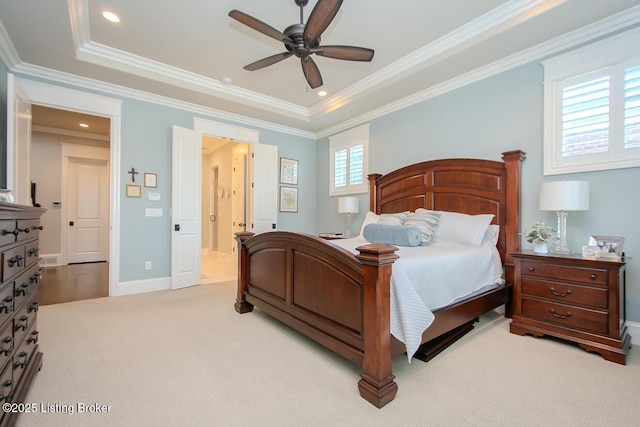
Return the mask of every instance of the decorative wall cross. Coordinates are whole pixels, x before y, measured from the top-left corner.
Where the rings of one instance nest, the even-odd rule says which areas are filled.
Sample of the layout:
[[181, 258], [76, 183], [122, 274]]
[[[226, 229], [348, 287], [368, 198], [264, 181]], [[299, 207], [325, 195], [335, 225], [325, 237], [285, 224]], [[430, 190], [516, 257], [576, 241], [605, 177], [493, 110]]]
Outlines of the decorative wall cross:
[[132, 175], [131, 178], [132, 178], [132, 182], [135, 182], [135, 175], [140, 173], [135, 171], [135, 168], [132, 167], [130, 171], [126, 172]]

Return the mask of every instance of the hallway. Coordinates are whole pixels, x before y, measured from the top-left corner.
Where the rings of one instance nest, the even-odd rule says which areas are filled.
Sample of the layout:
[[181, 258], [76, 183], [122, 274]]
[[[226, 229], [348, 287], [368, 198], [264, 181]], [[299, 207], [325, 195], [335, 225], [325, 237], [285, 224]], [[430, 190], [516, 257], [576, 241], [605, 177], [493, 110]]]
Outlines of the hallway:
[[[52, 267], [45, 267], [41, 268], [42, 277], [39, 287], [39, 305], [49, 305], [96, 298], [107, 297], [109, 293], [108, 272], [109, 265], [106, 261], [98, 263], [74, 264], [64, 266]], [[203, 252], [201, 260], [201, 279], [200, 284], [210, 284], [228, 281], [237, 279], [237, 268], [230, 258], [207, 254]]]

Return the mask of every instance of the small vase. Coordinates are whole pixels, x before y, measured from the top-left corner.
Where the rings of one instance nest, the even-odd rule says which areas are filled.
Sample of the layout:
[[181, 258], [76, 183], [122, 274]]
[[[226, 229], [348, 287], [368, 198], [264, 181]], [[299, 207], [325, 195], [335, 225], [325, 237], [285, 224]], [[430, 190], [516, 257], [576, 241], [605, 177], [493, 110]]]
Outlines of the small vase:
[[542, 254], [546, 254], [549, 252], [547, 242], [537, 242], [533, 244], [533, 252], [535, 253]]

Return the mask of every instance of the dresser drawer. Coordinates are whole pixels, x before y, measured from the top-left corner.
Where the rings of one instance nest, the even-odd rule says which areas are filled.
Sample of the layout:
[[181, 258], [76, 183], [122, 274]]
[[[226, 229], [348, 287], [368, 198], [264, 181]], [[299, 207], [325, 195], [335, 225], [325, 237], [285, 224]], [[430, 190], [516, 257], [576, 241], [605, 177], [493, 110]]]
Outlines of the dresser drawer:
[[541, 279], [535, 279], [527, 277], [522, 279], [522, 294], [527, 295], [541, 297], [550, 299], [567, 304], [576, 304], [589, 306], [604, 309], [608, 309], [608, 288], [604, 287], [590, 287], [570, 284]]
[[591, 284], [604, 285], [608, 285], [608, 269], [603, 269], [561, 265], [526, 261], [522, 261], [522, 276], [528, 276], [541, 277], [559, 280], [567, 280], [577, 282], [582, 282]]
[[0, 367], [5, 365], [6, 361], [11, 359], [14, 347], [13, 330], [13, 322], [9, 322], [5, 327], [0, 333]]
[[25, 261], [25, 250], [24, 246], [19, 246], [14, 248], [3, 251], [1, 256], [2, 264], [2, 282], [7, 281], [10, 277], [14, 276], [24, 269]]
[[30, 311], [31, 302], [25, 305], [16, 315], [14, 319], [14, 340], [16, 345], [20, 345], [30, 329], [32, 328], [36, 321], [36, 312], [31, 310]]
[[25, 256], [26, 260], [25, 263], [25, 267], [28, 267], [39, 261], [39, 240], [34, 241], [30, 242], [25, 245]]
[[0, 220], [0, 245], [2, 246], [10, 244], [16, 241], [17, 230], [16, 221], [14, 220]]
[[13, 316], [14, 304], [14, 283], [15, 282], [11, 281], [3, 287], [0, 291], [0, 326]]
[[8, 363], [5, 367], [0, 376], [0, 403], [8, 402], [12, 400], [14, 387], [13, 376], [13, 368], [12, 363]]
[[39, 232], [41, 228], [39, 224], [39, 220], [35, 219], [29, 219], [25, 220], [17, 220], [18, 230], [17, 241], [21, 241], [29, 239], [37, 239], [39, 236]]
[[30, 268], [15, 280], [14, 291], [14, 311], [19, 310], [26, 300], [32, 295], [36, 294], [41, 276], [39, 269], [39, 265], [36, 264]]
[[524, 297], [522, 299], [522, 314], [528, 317], [563, 326], [570, 328], [576, 328], [591, 332], [606, 334], [608, 333], [608, 313], [605, 311], [594, 310], [568, 305], [531, 299]]

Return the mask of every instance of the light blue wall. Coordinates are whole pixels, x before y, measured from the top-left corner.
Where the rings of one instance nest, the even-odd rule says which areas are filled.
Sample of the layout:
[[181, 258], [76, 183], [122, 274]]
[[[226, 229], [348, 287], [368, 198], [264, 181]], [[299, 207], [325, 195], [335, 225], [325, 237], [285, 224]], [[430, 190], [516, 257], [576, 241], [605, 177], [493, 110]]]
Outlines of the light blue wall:
[[[120, 265], [119, 278], [121, 282], [168, 277], [170, 273], [170, 250], [171, 228], [169, 213], [171, 201], [171, 146], [173, 125], [193, 129], [193, 117], [197, 117], [234, 124], [243, 127], [251, 127], [240, 123], [235, 123], [198, 113], [92, 90], [86, 92], [96, 93], [122, 100], [121, 120], [120, 225]], [[260, 131], [259, 142], [278, 146], [278, 156], [299, 159], [299, 213], [278, 213], [278, 224], [280, 230], [292, 230], [314, 234], [316, 230], [316, 182], [315, 141], [308, 139], [270, 130], [253, 127]], [[142, 198], [126, 198], [125, 185], [131, 182], [131, 175], [126, 172], [133, 167], [141, 173], [136, 178], [136, 184], [142, 180], [142, 172], [158, 173], [158, 187], [154, 189], [142, 188]], [[6, 112], [6, 84], [7, 70], [5, 65], [0, 59], [0, 91], [4, 92], [0, 112]], [[159, 218], [144, 216], [147, 207], [162, 208], [163, 216]], [[150, 190], [162, 194], [159, 202], [150, 202], [147, 197]], [[50, 84], [68, 87], [78, 90], [84, 89], [41, 79], [37, 79]], [[144, 261], [152, 261], [153, 270], [144, 270]], [[6, 135], [5, 119], [0, 127]], [[2, 160], [2, 179], [6, 175]]]
[[[640, 229], [636, 215], [640, 210], [640, 198], [635, 195], [640, 184], [640, 168], [595, 172], [544, 177], [542, 152], [543, 142], [543, 70], [541, 65], [536, 63], [514, 69], [371, 121], [370, 126], [370, 172], [383, 174], [409, 164], [432, 159], [454, 157], [469, 157], [499, 160], [503, 151], [521, 149], [528, 154], [523, 165], [522, 198], [522, 226], [526, 227], [539, 220], [556, 227], [556, 213], [539, 211], [537, 206], [538, 190], [540, 182], [562, 180], [588, 180], [591, 186], [591, 209], [587, 212], [571, 212], [568, 218], [568, 242], [571, 249], [579, 252], [591, 234], [625, 236], [625, 252], [636, 259], [629, 262], [627, 272], [627, 319], [640, 323]], [[337, 212], [337, 198], [328, 196], [328, 138], [318, 141], [318, 229], [324, 231], [336, 231], [344, 227], [345, 220]], [[368, 194], [361, 194], [361, 211], [353, 228], [360, 224], [368, 207]], [[522, 248], [531, 248], [530, 244], [523, 240]]]

